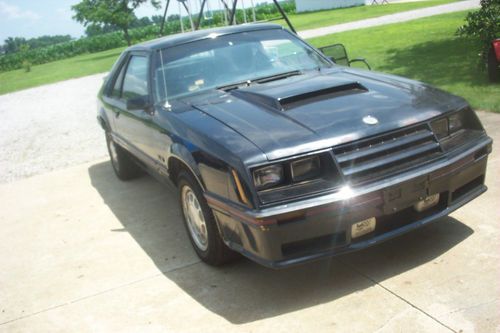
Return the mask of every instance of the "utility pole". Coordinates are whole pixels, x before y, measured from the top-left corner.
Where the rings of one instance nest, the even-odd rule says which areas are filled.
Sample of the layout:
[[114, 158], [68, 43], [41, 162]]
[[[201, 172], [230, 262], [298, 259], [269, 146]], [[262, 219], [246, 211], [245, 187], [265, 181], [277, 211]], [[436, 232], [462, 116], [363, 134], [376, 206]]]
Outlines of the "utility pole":
[[181, 28], [181, 32], [184, 33], [184, 26], [182, 16], [181, 5], [181, 1], [178, 1], [178, 6], [180, 22]]
[[[230, 21], [230, 25], [238, 24], [236, 22], [236, 14], [237, 4], [238, 0], [234, 0], [233, 3], [232, 9], [230, 13], [231, 17]], [[274, 0], [276, 1], [278, 0]]]
[[204, 8], [207, 0], [202, 0], [200, 7], [200, 11], [198, 17], [198, 19], [195, 26], [196, 30], [198, 30], [201, 24], [201, 21], [203, 17]]
[[191, 4], [190, 0], [186, 0], [183, 1], [184, 5], [186, 6], [185, 3], [187, 1], [188, 5], [188, 7], [186, 7], [187, 12], [188, 12], [189, 22], [190, 20], [191, 30], [193, 31], [195, 30], [194, 26], [194, 22], [193, 22], [191, 14], [192, 10], [191, 8]]
[[228, 20], [226, 7], [224, 5], [222, 0], [221, 1], [219, 4], [223, 6], [222, 7], [224, 17], [224, 21], [226, 26], [228, 25]]
[[244, 4], [244, 0], [241, 0], [242, 8], [243, 9], [244, 23], [247, 23], [247, 20], [246, 9]]
[[164, 26], [168, 9], [170, 2], [170, 0], [167, 0], [166, 6], [164, 12], [161, 23], [159, 35], [160, 37], [163, 36]]
[[226, 25], [228, 25], [228, 21], [227, 17], [229, 14], [230, 19], [228, 20], [230, 21], [229, 24], [233, 25], [232, 24], [232, 17], [233, 15], [231, 10], [225, 0], [220, 0], [224, 6], [225, 8]]
[[254, 1], [252, 0], [250, 0], [252, 8], [253, 22], [256, 22], [256, 15]]

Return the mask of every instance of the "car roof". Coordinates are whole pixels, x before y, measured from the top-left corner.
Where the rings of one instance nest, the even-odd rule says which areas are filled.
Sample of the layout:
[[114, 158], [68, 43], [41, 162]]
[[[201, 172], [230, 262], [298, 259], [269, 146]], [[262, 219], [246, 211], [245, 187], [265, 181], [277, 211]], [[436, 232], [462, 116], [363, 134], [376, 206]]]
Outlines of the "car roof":
[[200, 30], [192, 32], [174, 34], [134, 45], [126, 49], [126, 51], [148, 51], [166, 48], [176, 45], [183, 44], [204, 39], [211, 38], [214, 34], [219, 35], [224, 35], [260, 30], [279, 29], [283, 29], [283, 27], [276, 24], [259, 23], [257, 24], [246, 24]]

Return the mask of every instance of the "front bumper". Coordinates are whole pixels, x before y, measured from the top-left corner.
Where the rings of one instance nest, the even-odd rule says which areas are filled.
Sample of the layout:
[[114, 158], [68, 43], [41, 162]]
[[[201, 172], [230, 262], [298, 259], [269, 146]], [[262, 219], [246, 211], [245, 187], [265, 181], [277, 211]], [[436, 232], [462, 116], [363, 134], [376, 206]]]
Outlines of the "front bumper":
[[[454, 157], [416, 170], [357, 189], [351, 189], [324, 196], [261, 210], [248, 210], [231, 204], [208, 194], [206, 198], [216, 217], [222, 237], [228, 246], [262, 265], [274, 268], [279, 268], [362, 249], [418, 228], [449, 214], [486, 191], [484, 183], [488, 155], [491, 151], [491, 139], [485, 136], [481, 141]], [[351, 228], [352, 224], [375, 216], [377, 221], [375, 231], [355, 239], [351, 238]], [[437, 193], [441, 194], [438, 205], [419, 213], [412, 208], [414, 204], [428, 196]]]

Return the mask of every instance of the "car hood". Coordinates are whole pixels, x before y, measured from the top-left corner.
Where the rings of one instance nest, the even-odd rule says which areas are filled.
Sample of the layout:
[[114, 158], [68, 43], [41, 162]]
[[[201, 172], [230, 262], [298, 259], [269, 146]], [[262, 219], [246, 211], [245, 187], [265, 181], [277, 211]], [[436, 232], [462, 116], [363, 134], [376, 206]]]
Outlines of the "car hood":
[[[228, 126], [257, 146], [266, 156], [269, 161], [306, 152], [322, 149], [424, 121], [444, 113], [464, 106], [466, 102], [462, 99], [421, 83], [399, 77], [360, 70], [335, 68], [331, 70], [310, 73], [264, 84], [257, 84], [217, 94], [215, 97], [192, 102], [194, 107]], [[371, 123], [377, 120], [376, 124], [368, 124], [362, 120], [370, 116]]]

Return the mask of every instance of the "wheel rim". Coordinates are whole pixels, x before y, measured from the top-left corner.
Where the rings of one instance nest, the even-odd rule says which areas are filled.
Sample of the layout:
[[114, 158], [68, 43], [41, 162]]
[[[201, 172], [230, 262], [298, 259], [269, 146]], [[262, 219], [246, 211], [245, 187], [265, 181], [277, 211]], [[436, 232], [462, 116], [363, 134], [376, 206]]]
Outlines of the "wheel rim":
[[118, 158], [118, 154], [117, 149], [115, 143], [110, 139], [112, 138], [108, 138], [108, 143], [111, 161], [114, 167], [118, 170], [119, 168]]
[[200, 204], [195, 194], [189, 186], [184, 186], [182, 189], [182, 205], [184, 216], [186, 220], [189, 231], [194, 242], [199, 249], [203, 251], [207, 250], [208, 246], [208, 238], [206, 224], [202, 209]]

